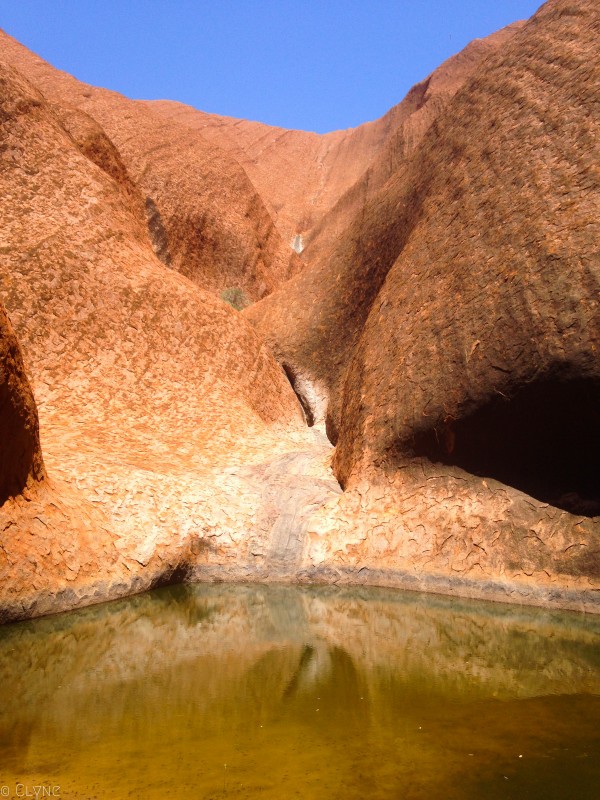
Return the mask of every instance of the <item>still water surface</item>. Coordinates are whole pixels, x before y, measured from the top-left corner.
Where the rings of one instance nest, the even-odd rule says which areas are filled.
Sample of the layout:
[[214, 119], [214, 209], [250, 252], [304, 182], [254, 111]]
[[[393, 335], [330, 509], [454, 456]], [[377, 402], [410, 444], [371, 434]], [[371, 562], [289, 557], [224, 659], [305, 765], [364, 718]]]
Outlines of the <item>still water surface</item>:
[[382, 590], [211, 585], [165, 588], [144, 596], [0, 629], [0, 797], [41, 796], [39, 791], [64, 798], [260, 798], [266, 800], [305, 799], [483, 800], [501, 798], [596, 800], [600, 797], [600, 619], [569, 613], [559, 613]]

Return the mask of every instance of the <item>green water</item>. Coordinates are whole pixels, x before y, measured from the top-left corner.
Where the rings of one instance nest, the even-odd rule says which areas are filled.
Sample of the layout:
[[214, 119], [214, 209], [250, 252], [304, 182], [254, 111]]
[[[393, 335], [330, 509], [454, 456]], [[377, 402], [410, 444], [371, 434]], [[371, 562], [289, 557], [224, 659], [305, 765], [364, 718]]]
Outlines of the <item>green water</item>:
[[523, 798], [583, 800], [600, 798], [600, 618], [471, 602], [383, 590], [212, 585], [171, 587], [116, 603], [0, 629], [0, 797], [125, 798], [305, 798], [428, 800]]

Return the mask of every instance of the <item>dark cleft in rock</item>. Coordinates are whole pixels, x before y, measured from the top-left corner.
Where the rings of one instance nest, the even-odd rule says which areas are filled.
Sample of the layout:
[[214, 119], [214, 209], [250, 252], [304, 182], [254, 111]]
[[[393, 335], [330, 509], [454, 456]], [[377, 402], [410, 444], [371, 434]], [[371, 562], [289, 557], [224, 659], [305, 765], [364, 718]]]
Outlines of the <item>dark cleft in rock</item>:
[[35, 403], [25, 371], [20, 348], [4, 309], [0, 304], [0, 506], [9, 498], [19, 495], [30, 483], [41, 481], [45, 474], [39, 439], [38, 421]]

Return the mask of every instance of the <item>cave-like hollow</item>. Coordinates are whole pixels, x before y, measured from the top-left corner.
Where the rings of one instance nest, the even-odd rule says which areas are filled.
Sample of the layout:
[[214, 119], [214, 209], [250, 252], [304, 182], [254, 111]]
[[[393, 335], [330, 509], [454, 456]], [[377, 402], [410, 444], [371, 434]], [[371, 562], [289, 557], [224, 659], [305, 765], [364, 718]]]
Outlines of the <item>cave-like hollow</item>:
[[450, 420], [441, 428], [427, 430], [416, 437], [413, 443], [413, 455], [423, 456], [434, 462], [457, 466], [471, 474], [494, 479], [520, 490], [537, 499], [577, 515], [592, 517], [600, 514], [600, 380], [582, 379], [563, 380], [552, 378], [537, 381], [523, 387], [510, 399], [499, 395], [462, 419]]

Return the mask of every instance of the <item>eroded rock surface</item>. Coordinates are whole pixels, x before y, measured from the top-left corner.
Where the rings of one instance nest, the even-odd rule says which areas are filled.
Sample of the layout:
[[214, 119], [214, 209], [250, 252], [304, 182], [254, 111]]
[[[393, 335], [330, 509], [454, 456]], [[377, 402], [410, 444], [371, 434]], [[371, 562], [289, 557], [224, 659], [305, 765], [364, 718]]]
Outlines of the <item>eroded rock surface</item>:
[[355, 580], [361, 563], [364, 579], [432, 589], [456, 586], [464, 593], [550, 598], [557, 584], [579, 592], [598, 587], [598, 368], [598, 207], [599, 105], [598, 10], [594, 3], [550, 2], [481, 65], [430, 126], [420, 144], [363, 206], [331, 252], [279, 291], [246, 312], [271, 341], [278, 356], [311, 379], [329, 396], [328, 433], [337, 446], [333, 468], [346, 491], [334, 507], [321, 509], [322, 521], [315, 530], [313, 562], [332, 567], [331, 580]]
[[0, 305], [0, 439], [2, 446], [0, 453], [0, 505], [12, 497], [20, 495], [29, 485], [43, 480], [45, 473], [39, 438], [37, 411], [29, 383], [26, 376], [20, 349], [4, 309]]
[[[347, 183], [321, 215], [305, 238], [306, 248], [303, 255], [308, 264], [305, 270], [267, 298], [251, 307], [246, 313], [281, 361], [310, 385], [309, 394], [316, 394], [313, 411], [319, 419], [324, 419], [330, 392], [336, 393], [371, 306], [401, 246], [406, 226], [398, 212], [408, 201], [397, 194], [398, 172], [403, 173], [417, 156], [416, 152], [426, 132], [454, 95], [486, 58], [506, 45], [522, 25], [517, 23], [483, 40], [477, 40], [442, 65], [408, 93], [405, 99], [380, 120], [365, 126], [382, 134], [369, 159], [362, 157], [363, 174], [351, 174]], [[350, 149], [351, 163], [356, 163], [355, 155]]]
[[[236, 494], [235, 477], [222, 479], [221, 469], [247, 466], [301, 445], [310, 447], [300, 406], [284, 373], [241, 315], [160, 262], [154, 253], [146, 227], [127, 186], [88, 157], [41, 94], [12, 68], [2, 65], [0, 75], [2, 86], [2, 168], [0, 172], [0, 212], [2, 216], [2, 293], [25, 354], [39, 408], [43, 448], [52, 481], [33, 497], [20, 494], [2, 507], [2, 561], [1, 602], [3, 618], [17, 618], [136, 592], [183, 572], [197, 541], [209, 535], [212, 519], [219, 535], [241, 536], [252, 506], [245, 507], [233, 530], [229, 525], [229, 497]], [[11, 408], [16, 408], [35, 445], [33, 410], [14, 405], [19, 392], [10, 394], [6, 420], [12, 426]], [[22, 488], [40, 453], [34, 449], [14, 491]], [[13, 339], [9, 337], [7, 359], [17, 365]], [[18, 460], [3, 442], [3, 449], [18, 473]]]
[[298, 268], [296, 255], [278, 233], [267, 209], [246, 173], [225, 149], [175, 121], [166, 122], [145, 103], [130, 100], [116, 93], [84, 84], [39, 59], [0, 30], [2, 58], [15, 67], [43, 93], [85, 154], [114, 177], [127, 175], [148, 205], [150, 232], [162, 231], [154, 247], [165, 262], [203, 288], [217, 294], [231, 287], [241, 287], [252, 301], [268, 294]]
[[[0, 318], [3, 366], [0, 538], [0, 617], [15, 620], [129, 594], [172, 580], [304, 581], [370, 583], [600, 612], [598, 360], [600, 76], [600, 12], [592, 0], [551, 0], [529, 22], [473, 44], [414, 89], [383, 121], [325, 137], [218, 118], [174, 104], [135, 102], [83, 84], [53, 69], [4, 35], [0, 79], [0, 298], [10, 316], [37, 404], [46, 475], [38, 446], [35, 408], [14, 335]], [[214, 295], [231, 288], [264, 299], [240, 315]]]
[[321, 135], [309, 132], [283, 129], [254, 122], [205, 113], [179, 103], [164, 101], [148, 102], [147, 107], [168, 121], [197, 132], [205, 139], [228, 151], [244, 169], [266, 205], [283, 239], [295, 252], [311, 256], [302, 260], [311, 263], [338, 238], [368, 197], [372, 196], [415, 148], [436, 116], [482, 60], [507, 41], [523, 23], [515, 24], [483, 40], [476, 40], [410, 91], [405, 99], [379, 119], [354, 128]]

